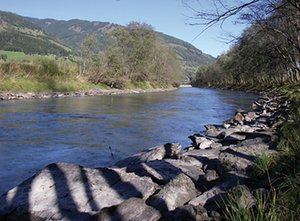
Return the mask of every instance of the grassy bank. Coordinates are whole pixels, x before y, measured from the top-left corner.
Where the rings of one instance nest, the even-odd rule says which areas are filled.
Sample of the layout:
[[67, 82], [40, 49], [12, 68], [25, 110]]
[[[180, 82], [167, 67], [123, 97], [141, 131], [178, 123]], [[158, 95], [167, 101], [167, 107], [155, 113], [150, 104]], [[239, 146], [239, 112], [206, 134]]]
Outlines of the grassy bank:
[[[121, 88], [116, 85], [107, 85], [100, 83], [94, 84], [89, 74], [82, 76], [79, 75], [78, 67], [76, 63], [68, 62], [51, 58], [42, 57], [40, 58], [36, 57], [36, 59], [30, 62], [9, 61], [5, 62], [0, 60], [0, 92], [61, 92], [82, 91], [86, 91], [97, 88], [100, 89], [111, 89], [116, 86], [119, 89], [142, 89], [165, 88], [169, 88], [173, 85], [163, 84], [155, 84], [147, 82], [128, 82]], [[21, 53], [14, 53], [14, 57], [23, 56]]]
[[76, 66], [69, 63], [57, 61], [50, 59], [41, 58], [32, 62], [0, 62], [0, 91], [5, 92], [5, 91], [18, 92], [41, 92], [64, 91], [68, 91], [87, 90], [95, 86], [83, 78], [79, 78], [76, 72]]

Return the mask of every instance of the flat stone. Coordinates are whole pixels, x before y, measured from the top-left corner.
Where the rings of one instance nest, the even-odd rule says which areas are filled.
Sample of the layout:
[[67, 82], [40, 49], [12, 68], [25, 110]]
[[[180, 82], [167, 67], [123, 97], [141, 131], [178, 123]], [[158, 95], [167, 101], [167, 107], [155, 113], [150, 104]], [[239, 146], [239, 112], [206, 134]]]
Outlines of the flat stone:
[[167, 143], [167, 144], [154, 147], [139, 153], [120, 161], [115, 164], [115, 166], [122, 167], [129, 167], [127, 166], [138, 164], [142, 162], [148, 162], [156, 160], [160, 160], [174, 156], [175, 156], [181, 152], [181, 146], [179, 143], [175, 144]]
[[93, 220], [104, 221], [119, 220], [128, 221], [137, 221], [144, 220], [155, 221], [160, 219], [161, 217], [161, 213], [157, 210], [150, 206], [146, 205], [144, 201], [142, 199], [134, 197], [124, 201], [120, 204], [116, 206], [110, 207], [105, 209], [86, 220], [84, 221], [95, 221]]
[[225, 191], [217, 187], [215, 187], [205, 192], [197, 197], [193, 199], [189, 202], [189, 205], [191, 205], [195, 207], [200, 206], [198, 205], [205, 207], [205, 206], [208, 202], [208, 201], [213, 199], [218, 195], [219, 195], [226, 192]]
[[172, 180], [166, 185], [156, 194], [150, 198], [148, 205], [152, 206], [160, 211], [165, 212], [174, 210], [178, 207], [182, 206], [189, 201], [197, 196], [199, 192], [198, 191], [195, 186], [192, 180], [187, 176], [183, 174], [180, 174]]
[[149, 177], [140, 177], [132, 173], [126, 173], [126, 171], [118, 169], [115, 170], [106, 168], [92, 169], [82, 167], [78, 165], [63, 163], [56, 163], [47, 166], [35, 175], [18, 186], [9, 191], [0, 198], [0, 220], [7, 216], [19, 219], [26, 214], [31, 217], [38, 217], [41, 219], [47, 219], [51, 217], [54, 219], [61, 219], [67, 216], [71, 216], [75, 214], [93, 214], [101, 209], [122, 203], [123, 201], [132, 197], [138, 197], [146, 199], [156, 191], [157, 187]]
[[193, 160], [189, 159], [190, 161], [186, 160], [186, 158], [187, 157], [183, 157], [185, 160], [177, 159], [167, 159], [159, 161], [153, 161], [141, 164], [144, 170], [144, 175], [150, 176], [152, 178], [157, 182], [160, 184], [165, 184], [169, 182], [177, 176], [182, 173], [188, 176], [195, 181], [198, 181], [199, 177], [204, 175], [204, 172], [202, 171], [203, 163], [200, 161], [194, 158]]
[[219, 158], [225, 170], [230, 171], [230, 170], [247, 172], [251, 170], [254, 163], [255, 157], [250, 155], [246, 152], [237, 148], [227, 148], [227, 149], [221, 152]]
[[229, 203], [232, 205], [230, 206], [236, 206], [236, 209], [242, 208], [243, 209], [250, 208], [253, 206], [258, 204], [258, 203], [257, 199], [253, 196], [248, 188], [244, 185], [239, 185], [235, 187], [234, 187], [229, 191], [229, 195], [231, 195], [230, 199], [233, 199], [233, 202]]

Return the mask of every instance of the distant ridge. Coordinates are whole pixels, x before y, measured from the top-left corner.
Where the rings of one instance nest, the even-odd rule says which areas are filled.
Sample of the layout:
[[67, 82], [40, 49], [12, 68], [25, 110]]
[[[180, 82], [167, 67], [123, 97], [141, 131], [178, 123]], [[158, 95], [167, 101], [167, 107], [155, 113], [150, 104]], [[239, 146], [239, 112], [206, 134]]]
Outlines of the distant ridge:
[[[74, 19], [67, 21], [51, 19], [37, 19], [35, 18], [23, 17], [27, 20], [31, 22], [40, 26], [44, 30], [56, 36], [63, 42], [71, 46], [72, 48], [76, 49], [80, 48], [78, 42], [80, 42], [85, 38], [86, 34], [91, 34], [97, 36], [100, 44], [100, 49], [104, 51], [105, 45], [105, 41], [107, 38], [107, 34], [119, 25], [107, 22], [93, 21], [88, 21], [84, 20]], [[197, 70], [202, 64], [206, 65], [210, 64], [216, 60], [213, 56], [202, 53], [202, 51], [198, 49], [189, 43], [171, 36], [162, 33], [158, 33], [164, 40], [173, 50], [177, 55], [185, 75], [190, 78], [195, 74]]]
[[13, 51], [23, 52], [27, 54], [53, 54], [65, 56], [69, 55], [73, 51], [55, 36], [50, 34], [39, 26], [35, 24], [28, 21], [22, 17], [16, 14], [8, 12], [0, 11], [0, 35], [1, 33], [0, 42], [0, 50]]

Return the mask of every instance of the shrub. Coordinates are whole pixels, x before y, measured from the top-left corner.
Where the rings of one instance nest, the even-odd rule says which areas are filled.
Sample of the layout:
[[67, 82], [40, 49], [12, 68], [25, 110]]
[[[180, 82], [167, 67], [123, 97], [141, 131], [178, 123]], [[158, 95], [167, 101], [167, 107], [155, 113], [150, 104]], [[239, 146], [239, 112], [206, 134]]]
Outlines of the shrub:
[[62, 70], [61, 72], [56, 61], [51, 59], [40, 59], [39, 62], [41, 66], [40, 67], [40, 71], [42, 75], [58, 76], [63, 75], [63, 74]]

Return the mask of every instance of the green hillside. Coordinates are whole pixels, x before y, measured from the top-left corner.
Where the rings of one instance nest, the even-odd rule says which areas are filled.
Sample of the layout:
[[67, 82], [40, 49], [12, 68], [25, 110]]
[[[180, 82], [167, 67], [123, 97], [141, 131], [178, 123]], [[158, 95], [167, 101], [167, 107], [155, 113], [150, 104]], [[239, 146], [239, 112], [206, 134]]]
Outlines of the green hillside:
[[[60, 40], [74, 48], [78, 48], [79, 46], [78, 42], [81, 42], [85, 38], [87, 34], [97, 36], [100, 46], [99, 44], [101, 50], [104, 50], [105, 46], [105, 41], [107, 38], [107, 34], [116, 27], [119, 26], [108, 22], [89, 21], [81, 20], [76, 19], [67, 21], [62, 21], [51, 19], [38, 19], [25, 17], [25, 19], [38, 25], [48, 32], [58, 37]], [[209, 55], [202, 53], [202, 51], [196, 48], [192, 45], [186, 42], [171, 36], [166, 35], [162, 33], [158, 33], [164, 40], [173, 50], [177, 55], [185, 75], [189, 77], [193, 76], [196, 72], [199, 67], [203, 64], [208, 65], [215, 61], [215, 58]]]
[[160, 33], [161, 36], [164, 40], [173, 50], [177, 55], [184, 72], [186, 76], [190, 77], [194, 75], [197, 71], [200, 65], [209, 65], [215, 61], [216, 60], [213, 56], [202, 53], [202, 51], [198, 49], [189, 43], [171, 36]]
[[13, 13], [0, 11], [0, 50], [24, 52], [26, 54], [40, 54], [44, 55], [51, 54], [66, 56], [70, 54], [72, 50], [68, 47], [63, 44], [58, 38], [48, 33], [39, 26], [30, 22], [26, 20], [22, 17]]
[[100, 49], [104, 51], [105, 45], [105, 41], [107, 37], [106, 33], [117, 25], [106, 22], [90, 22], [88, 21], [75, 19], [67, 21], [62, 21], [51, 19], [39, 19], [24, 17], [29, 21], [40, 26], [44, 30], [58, 37], [62, 41], [68, 45], [69, 45], [75, 49], [79, 47], [79, 43], [83, 41], [87, 34], [94, 35], [98, 37], [100, 45]]

